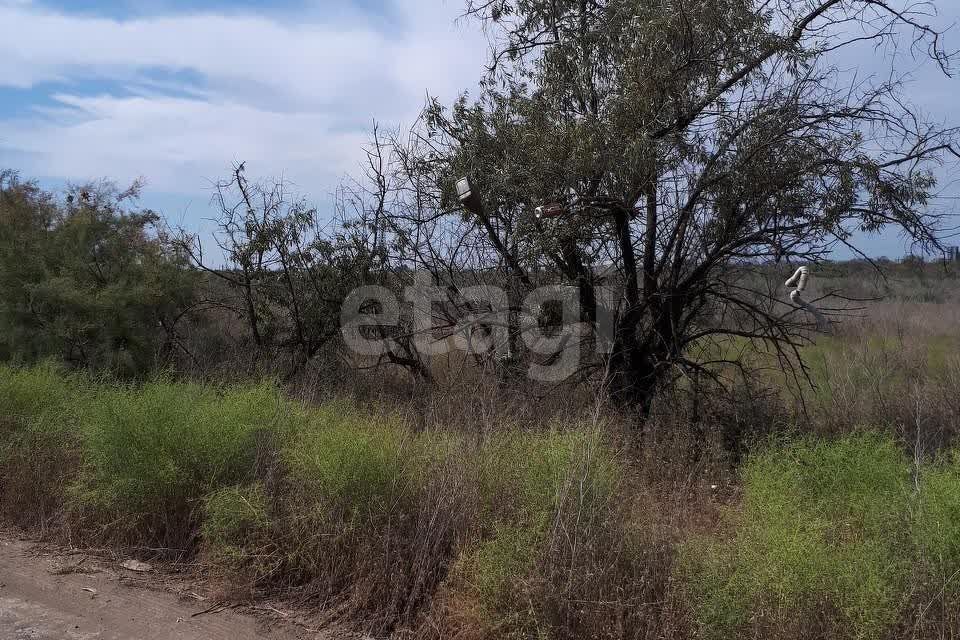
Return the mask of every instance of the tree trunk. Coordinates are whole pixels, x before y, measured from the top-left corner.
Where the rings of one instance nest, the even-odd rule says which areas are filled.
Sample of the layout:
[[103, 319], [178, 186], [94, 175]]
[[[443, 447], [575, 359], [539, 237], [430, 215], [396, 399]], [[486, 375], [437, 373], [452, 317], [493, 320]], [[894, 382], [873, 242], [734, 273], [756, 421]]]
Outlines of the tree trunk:
[[613, 403], [618, 409], [636, 414], [640, 421], [641, 427], [650, 415], [658, 381], [656, 359], [649, 349], [639, 345], [634, 331], [632, 336], [620, 336], [627, 339], [622, 341], [619, 336], [609, 364], [609, 394]]

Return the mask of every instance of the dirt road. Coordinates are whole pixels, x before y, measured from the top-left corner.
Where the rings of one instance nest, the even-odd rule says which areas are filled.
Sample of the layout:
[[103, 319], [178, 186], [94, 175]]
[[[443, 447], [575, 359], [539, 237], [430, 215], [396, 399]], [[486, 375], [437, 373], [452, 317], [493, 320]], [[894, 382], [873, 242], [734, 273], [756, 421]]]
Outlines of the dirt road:
[[[185, 599], [170, 592], [143, 588], [144, 584], [152, 582], [150, 574], [128, 571], [112, 561], [84, 556], [48, 555], [33, 553], [30, 543], [0, 539], [0, 640], [253, 640], [261, 638], [272, 640], [316, 639], [322, 636], [287, 625], [268, 624], [263, 620], [228, 609], [217, 612], [216, 603], [209, 600]], [[323, 635], [326, 640], [334, 640], [332, 636]]]

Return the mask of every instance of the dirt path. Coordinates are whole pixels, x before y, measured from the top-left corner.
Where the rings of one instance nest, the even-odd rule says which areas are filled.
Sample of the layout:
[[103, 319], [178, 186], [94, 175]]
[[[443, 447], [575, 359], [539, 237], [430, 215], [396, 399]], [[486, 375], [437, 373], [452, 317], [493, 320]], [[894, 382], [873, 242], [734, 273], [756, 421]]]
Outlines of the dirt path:
[[144, 588], [150, 577], [120, 568], [112, 562], [87, 556], [65, 556], [36, 554], [29, 543], [0, 539], [0, 640], [253, 640], [261, 638], [272, 640], [316, 639], [337, 640], [331, 635], [320, 635], [288, 625], [278, 625], [228, 609], [217, 612], [214, 601], [178, 598], [174, 593]]

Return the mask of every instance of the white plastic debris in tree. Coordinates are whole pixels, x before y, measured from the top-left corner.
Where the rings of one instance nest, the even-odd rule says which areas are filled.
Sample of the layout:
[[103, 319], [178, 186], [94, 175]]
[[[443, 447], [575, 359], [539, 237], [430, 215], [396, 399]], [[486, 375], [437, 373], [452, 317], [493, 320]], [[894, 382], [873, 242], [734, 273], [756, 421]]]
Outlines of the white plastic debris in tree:
[[790, 298], [791, 302], [807, 311], [813, 315], [816, 321], [817, 328], [820, 332], [826, 330], [828, 324], [826, 319], [818, 309], [803, 299], [802, 294], [806, 288], [809, 278], [809, 269], [805, 266], [801, 266], [797, 270], [784, 284], [789, 288], [795, 288], [790, 294]]
[[809, 275], [809, 269], [805, 266], [800, 266], [791, 278], [786, 281], [785, 285], [789, 288], [796, 287], [796, 291], [791, 294], [791, 298], [794, 293], [801, 293], [805, 290]]
[[538, 219], [543, 219], [559, 217], [567, 213], [567, 208], [560, 203], [554, 202], [535, 207], [535, 217]]

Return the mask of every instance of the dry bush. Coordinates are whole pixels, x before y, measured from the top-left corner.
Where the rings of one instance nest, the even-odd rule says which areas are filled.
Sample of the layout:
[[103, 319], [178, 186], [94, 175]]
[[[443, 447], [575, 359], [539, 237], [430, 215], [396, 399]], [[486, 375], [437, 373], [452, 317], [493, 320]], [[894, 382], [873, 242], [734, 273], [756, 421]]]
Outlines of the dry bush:
[[284, 438], [274, 490], [267, 491], [255, 486], [231, 490], [207, 502], [206, 522], [220, 525], [206, 527], [207, 558], [245, 577], [252, 592], [287, 592], [322, 611], [324, 616], [379, 636], [413, 622], [447, 574], [458, 543], [474, 514], [470, 507], [474, 492], [460, 462], [464, 449], [442, 434], [416, 434], [394, 417], [367, 414], [340, 402], [314, 411], [308, 425]]
[[675, 638], [689, 635], [689, 618], [672, 573], [676, 545], [689, 528], [698, 529], [716, 520], [716, 498], [681, 458], [666, 458], [666, 443], [652, 442], [640, 453], [617, 437], [616, 425], [606, 425], [603, 438], [597, 431], [569, 435], [555, 434], [526, 441], [537, 443], [532, 450], [510, 435], [506, 449], [488, 443], [483, 459], [488, 469], [483, 492], [492, 503], [479, 512], [484, 516], [460, 553], [450, 576], [416, 629], [407, 632], [411, 637], [468, 639], [545, 637], [562, 639], [585, 638]]

